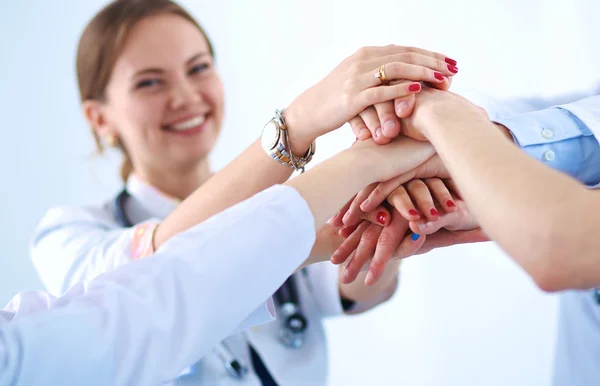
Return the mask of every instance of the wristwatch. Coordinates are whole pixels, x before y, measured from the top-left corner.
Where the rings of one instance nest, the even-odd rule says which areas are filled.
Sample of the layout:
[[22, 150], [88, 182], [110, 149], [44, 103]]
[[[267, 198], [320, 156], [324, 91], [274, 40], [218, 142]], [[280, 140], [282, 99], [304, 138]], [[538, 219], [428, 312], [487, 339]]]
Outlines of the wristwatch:
[[264, 126], [261, 137], [261, 141], [262, 147], [269, 156], [282, 164], [287, 165], [297, 170], [304, 171], [304, 167], [310, 162], [315, 152], [316, 142], [312, 143], [306, 153], [301, 157], [292, 154], [291, 150], [291, 146], [287, 129], [283, 115], [283, 111], [277, 110], [275, 116]]

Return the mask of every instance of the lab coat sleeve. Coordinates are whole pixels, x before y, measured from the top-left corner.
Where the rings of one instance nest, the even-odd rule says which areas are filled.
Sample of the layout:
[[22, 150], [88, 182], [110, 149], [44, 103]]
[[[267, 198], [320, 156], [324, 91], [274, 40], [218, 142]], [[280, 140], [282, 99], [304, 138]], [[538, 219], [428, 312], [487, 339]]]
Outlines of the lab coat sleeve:
[[[1, 314], [0, 345], [0, 385], [157, 385], [174, 379], [185, 368], [204, 356], [220, 341], [231, 334], [258, 306], [264, 302], [309, 255], [315, 240], [314, 219], [307, 204], [294, 188], [277, 185], [245, 201], [170, 239], [152, 256], [126, 265], [97, 277], [86, 285], [78, 284], [56, 300], [47, 295], [33, 295], [33, 301], [24, 296], [14, 302]], [[286, 250], [285, 254], [272, 252]]]

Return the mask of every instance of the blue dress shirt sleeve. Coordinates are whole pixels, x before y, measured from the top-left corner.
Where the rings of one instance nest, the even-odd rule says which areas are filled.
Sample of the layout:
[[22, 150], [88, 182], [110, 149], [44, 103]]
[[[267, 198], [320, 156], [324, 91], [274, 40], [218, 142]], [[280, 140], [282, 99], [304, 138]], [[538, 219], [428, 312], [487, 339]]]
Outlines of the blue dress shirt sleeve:
[[590, 186], [594, 186], [600, 182], [600, 144], [587, 124], [570, 111], [559, 107], [545, 109], [494, 120], [509, 129], [516, 144], [531, 156], [553, 168], [565, 173]]

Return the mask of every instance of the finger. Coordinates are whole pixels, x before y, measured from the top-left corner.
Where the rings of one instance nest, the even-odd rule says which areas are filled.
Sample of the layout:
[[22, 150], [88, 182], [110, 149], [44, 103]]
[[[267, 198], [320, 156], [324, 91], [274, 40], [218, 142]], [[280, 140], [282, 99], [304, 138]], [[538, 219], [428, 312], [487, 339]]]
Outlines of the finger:
[[420, 216], [418, 211], [414, 205], [410, 196], [406, 189], [402, 186], [400, 186], [392, 192], [388, 197], [387, 200], [403, 218], [409, 221], [416, 221], [420, 219]]
[[356, 138], [360, 140], [364, 140], [370, 138], [371, 134], [365, 123], [361, 117], [357, 116], [349, 121], [349, 123]]
[[462, 197], [459, 191], [458, 187], [455, 183], [453, 179], [444, 179], [444, 183], [451, 192], [452, 194], [457, 196], [458, 199], [462, 199]]
[[357, 228], [359, 225], [360, 224], [356, 224], [354, 225], [348, 226], [344, 226], [340, 228], [338, 232], [339, 236], [345, 239], [349, 237]]
[[438, 202], [445, 212], [450, 213], [456, 211], [456, 204], [453, 199], [449, 190], [441, 179], [437, 178], [428, 178], [424, 180], [424, 181], [434, 199]]
[[331, 218], [330, 218], [328, 222], [332, 225], [338, 227], [340, 227], [344, 225], [342, 218], [343, 220], [343, 218], [346, 214], [353, 200], [353, 198], [346, 203], [342, 209]]
[[426, 82], [427, 86], [435, 88], [441, 90], [445, 91], [449, 90], [452, 82], [453, 76], [448, 76], [450, 77], [444, 77], [446, 78], [442, 81], [438, 83], [427, 83]]
[[334, 264], [340, 264], [346, 261], [352, 252], [358, 247], [361, 237], [364, 232], [371, 224], [365, 221], [358, 225], [354, 232], [348, 237], [342, 243], [335, 252], [331, 255], [330, 261]]
[[[449, 76], [455, 75], [450, 70], [448, 65], [439, 64], [439, 69], [437, 64], [442, 62], [434, 60], [432, 64], [433, 69], [423, 65], [406, 63], [402, 56], [392, 57], [378, 58], [369, 63], [365, 63], [365, 71], [364, 75], [358, 77], [356, 85], [361, 89], [365, 89], [369, 87], [380, 86], [382, 83], [380, 68], [383, 64], [383, 73], [388, 82], [399, 80], [407, 80], [417, 82], [425, 82], [429, 84], [434, 84], [441, 83]], [[373, 68], [367, 68], [370, 64]]]
[[454, 245], [489, 241], [488, 236], [480, 229], [452, 232], [443, 229], [433, 234], [427, 237], [427, 238], [419, 250], [415, 254], [417, 255], [427, 253], [433, 249], [446, 247]]
[[420, 92], [422, 88], [421, 83], [413, 83], [408, 82], [404, 83], [400, 83], [386, 86], [371, 87], [359, 93], [357, 102], [364, 106], [369, 106], [403, 97]]
[[372, 224], [370, 224], [368, 228], [361, 234], [360, 240], [353, 257], [344, 270], [341, 279], [342, 284], [347, 284], [353, 282], [356, 278], [364, 265], [373, 255], [379, 237], [383, 229], [383, 227]]
[[392, 216], [389, 210], [383, 206], [379, 206], [376, 210], [363, 214], [361, 218], [363, 220], [369, 221], [371, 223], [382, 226], [387, 226], [391, 222]]
[[362, 119], [374, 140], [378, 144], [385, 144], [389, 142], [389, 140], [383, 136], [381, 125], [376, 109], [372, 106], [370, 106], [358, 115]]
[[411, 172], [402, 175], [394, 178], [384, 182], [379, 183], [370, 193], [368, 197], [361, 203], [360, 208], [363, 212], [371, 212], [379, 205], [397, 188], [407, 181], [411, 180], [412, 178]]
[[439, 213], [435, 206], [435, 204], [431, 195], [428, 188], [422, 180], [418, 179], [414, 179], [405, 184], [407, 190], [411, 198], [415, 203], [417, 207], [424, 216], [430, 221], [436, 221], [439, 217]]
[[443, 61], [448, 64], [457, 65], [457, 61], [437, 52], [431, 51], [416, 47], [392, 45], [385, 45], [387, 46], [361, 47], [355, 55], [366, 59], [378, 56], [386, 56], [404, 53], [410, 53], [410, 52], [428, 56]]
[[416, 233], [411, 233], [409, 232], [402, 240], [400, 244], [397, 249], [393, 253], [393, 259], [401, 259], [417, 254], [430, 236], [421, 235]]
[[415, 94], [404, 97], [395, 99], [394, 103], [396, 116], [400, 118], [406, 118], [412, 115], [414, 108], [416, 99]]
[[344, 216], [342, 220], [345, 226], [353, 225], [359, 222], [361, 218], [365, 213], [360, 208], [360, 204], [369, 196], [372, 191], [376, 188], [377, 184], [376, 183], [368, 186], [360, 191], [355, 197], [352, 201], [348, 210]]
[[388, 262], [391, 258], [393, 253], [400, 243], [408, 228], [408, 222], [399, 215], [401, 214], [396, 211], [392, 212], [392, 220], [389, 225], [382, 230], [377, 242], [375, 251], [365, 281], [366, 286], [371, 285], [378, 281], [383, 273]]
[[394, 102], [389, 100], [388, 102], [380, 103], [374, 106], [380, 121], [380, 126], [382, 129], [382, 133], [384, 137], [388, 139], [392, 139], [396, 137], [400, 132], [400, 122], [397, 116], [396, 117]]

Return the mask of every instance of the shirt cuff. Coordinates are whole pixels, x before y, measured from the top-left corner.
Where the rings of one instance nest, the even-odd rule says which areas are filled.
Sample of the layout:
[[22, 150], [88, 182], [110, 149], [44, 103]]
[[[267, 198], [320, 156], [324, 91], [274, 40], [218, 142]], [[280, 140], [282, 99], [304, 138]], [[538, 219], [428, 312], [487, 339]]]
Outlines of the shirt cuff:
[[587, 126], [574, 115], [568, 111], [560, 108], [552, 108], [548, 109], [521, 114], [507, 118], [498, 119], [495, 122], [503, 125], [509, 129], [516, 143], [522, 147], [555, 143], [569, 139], [593, 135]]

